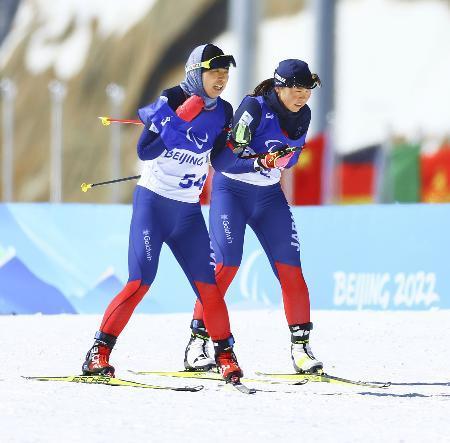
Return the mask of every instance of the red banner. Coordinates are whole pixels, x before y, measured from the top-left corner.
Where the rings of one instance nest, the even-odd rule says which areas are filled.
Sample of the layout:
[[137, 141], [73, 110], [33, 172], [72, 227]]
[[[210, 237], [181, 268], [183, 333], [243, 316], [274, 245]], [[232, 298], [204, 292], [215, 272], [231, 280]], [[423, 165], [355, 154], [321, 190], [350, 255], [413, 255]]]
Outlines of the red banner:
[[433, 155], [421, 155], [421, 173], [422, 185], [421, 198], [422, 202], [435, 203], [450, 202], [450, 145], [446, 145]]
[[300, 156], [296, 166], [292, 168], [293, 180], [293, 196], [292, 203], [295, 205], [320, 205], [322, 202], [322, 179], [324, 158], [325, 146], [325, 136], [322, 134], [307, 142]]

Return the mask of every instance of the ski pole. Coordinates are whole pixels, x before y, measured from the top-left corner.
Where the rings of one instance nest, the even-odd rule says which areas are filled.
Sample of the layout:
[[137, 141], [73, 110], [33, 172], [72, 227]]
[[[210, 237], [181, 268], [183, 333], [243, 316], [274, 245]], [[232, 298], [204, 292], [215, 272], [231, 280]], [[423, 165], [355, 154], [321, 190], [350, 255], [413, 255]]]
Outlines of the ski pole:
[[138, 176], [133, 176], [117, 179], [112, 180], [103, 182], [93, 183], [92, 184], [84, 183], [81, 184], [81, 189], [83, 192], [87, 192], [90, 188], [97, 186], [105, 185], [119, 182], [132, 180], [134, 179], [138, 179], [142, 176], [140, 175], [136, 175]]
[[280, 149], [276, 151], [270, 152], [269, 151], [261, 153], [244, 155], [238, 153], [238, 157], [242, 159], [264, 158], [266, 155], [279, 153], [283, 156], [293, 152], [295, 152], [300, 150], [304, 147], [295, 146], [297, 147], [291, 147], [286, 145]]
[[128, 119], [117, 119], [109, 117], [103, 116], [102, 117], [98, 117], [101, 121], [104, 126], [108, 126], [113, 122], [128, 124], [140, 125], [144, 125], [143, 124], [140, 120]]

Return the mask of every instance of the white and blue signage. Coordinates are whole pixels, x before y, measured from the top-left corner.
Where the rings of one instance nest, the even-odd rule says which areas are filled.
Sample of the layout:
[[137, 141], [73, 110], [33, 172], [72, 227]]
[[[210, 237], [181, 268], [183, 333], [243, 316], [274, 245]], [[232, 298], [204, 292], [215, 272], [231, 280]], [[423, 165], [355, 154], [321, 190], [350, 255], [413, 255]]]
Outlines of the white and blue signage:
[[[370, 310], [426, 310], [450, 307], [450, 237], [447, 230], [450, 225], [450, 205], [413, 204], [409, 205], [372, 205], [350, 206], [296, 207], [291, 210], [298, 230], [303, 270], [309, 289], [313, 309]], [[102, 313], [110, 301], [127, 281], [128, 234], [131, 212], [130, 205], [44, 204], [0, 204], [0, 314], [63, 313]], [[249, 227], [246, 233], [243, 262], [226, 296], [230, 309], [249, 309], [281, 307], [281, 290], [261, 246]], [[149, 292], [138, 307], [136, 312], [189, 312], [193, 307], [194, 295], [188, 281], [168, 249], [163, 247], [157, 277]], [[205, 206], [204, 213], [207, 219], [208, 210]]]

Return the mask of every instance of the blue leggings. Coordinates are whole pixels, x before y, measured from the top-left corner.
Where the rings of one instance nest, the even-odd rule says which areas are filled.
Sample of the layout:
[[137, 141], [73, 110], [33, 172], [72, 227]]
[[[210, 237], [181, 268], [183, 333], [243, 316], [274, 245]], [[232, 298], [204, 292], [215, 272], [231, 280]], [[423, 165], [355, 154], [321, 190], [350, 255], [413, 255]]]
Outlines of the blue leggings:
[[137, 186], [134, 194], [133, 205], [133, 214], [131, 222], [128, 254], [129, 272], [129, 279], [127, 284], [111, 302], [106, 310], [100, 329], [103, 332], [117, 337], [128, 322], [135, 308], [143, 298], [155, 278], [162, 244], [166, 242], [188, 278], [195, 293], [202, 304], [205, 314], [205, 322], [213, 340], [225, 340], [231, 336], [228, 314], [225, 303], [215, 281], [214, 266], [210, 241], [199, 203], [185, 203], [165, 198], [141, 186]]
[[[259, 240], [269, 260], [274, 273], [281, 285], [286, 316], [289, 325], [306, 323], [310, 321], [310, 306], [308, 289], [304, 280], [301, 268], [299, 238], [289, 206], [279, 183], [271, 186], [257, 186], [231, 179], [220, 173], [215, 173], [213, 180], [210, 211], [210, 235], [217, 262], [216, 277], [220, 291], [225, 293], [232, 281], [241, 263], [246, 225], [250, 226]], [[197, 304], [194, 313], [195, 320], [201, 318], [201, 306]]]
[[276, 275], [275, 261], [295, 266], [301, 267], [298, 236], [289, 206], [279, 183], [271, 186], [257, 186], [234, 180], [219, 173], [214, 175], [211, 200], [210, 215], [210, 234], [217, 262], [229, 266], [239, 266], [242, 258], [245, 229], [247, 224], [252, 228], [265, 251], [273, 269]]
[[168, 245], [190, 282], [195, 292], [199, 295], [194, 282], [198, 281], [211, 284], [215, 284], [214, 271], [214, 261], [211, 256], [212, 252], [206, 226], [199, 203], [185, 203], [163, 197], [141, 186], [137, 186], [134, 194], [133, 207], [133, 214], [130, 229], [130, 236], [128, 257], [129, 269], [129, 280], [140, 280], [147, 285], [151, 285], [156, 275], [160, 253], [163, 243]]

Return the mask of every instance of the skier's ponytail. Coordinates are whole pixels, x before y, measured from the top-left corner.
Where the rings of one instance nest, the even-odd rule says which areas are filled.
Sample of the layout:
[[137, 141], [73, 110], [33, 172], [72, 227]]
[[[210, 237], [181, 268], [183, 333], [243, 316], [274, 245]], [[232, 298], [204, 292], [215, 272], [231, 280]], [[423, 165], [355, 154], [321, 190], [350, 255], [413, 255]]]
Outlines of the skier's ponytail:
[[253, 93], [249, 95], [253, 97], [269, 94], [268, 93], [273, 89], [274, 85], [274, 78], [270, 78], [263, 81], [255, 87]]

